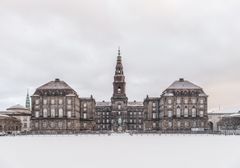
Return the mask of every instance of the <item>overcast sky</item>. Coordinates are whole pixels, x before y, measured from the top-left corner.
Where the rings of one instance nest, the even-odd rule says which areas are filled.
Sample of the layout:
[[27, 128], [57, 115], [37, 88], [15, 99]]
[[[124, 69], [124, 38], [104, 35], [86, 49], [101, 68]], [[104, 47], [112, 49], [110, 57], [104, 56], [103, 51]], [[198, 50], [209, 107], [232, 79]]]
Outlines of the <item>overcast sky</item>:
[[14, 104], [24, 104], [28, 88], [32, 95], [36, 88], [56, 78], [66, 81], [72, 87], [77, 91], [80, 97], [86, 97], [92, 94], [97, 101], [109, 100], [112, 95], [112, 85], [118, 45], [121, 49], [127, 85], [127, 95], [129, 99], [142, 101], [147, 95], [158, 96], [174, 81], [182, 77], [202, 87], [209, 96], [209, 111], [218, 110], [220, 105], [221, 111], [231, 111], [240, 109], [240, 46], [240, 9], [240, 0], [203, 0], [199, 1], [187, 0], [34, 0], [0, 0], [0, 111]]

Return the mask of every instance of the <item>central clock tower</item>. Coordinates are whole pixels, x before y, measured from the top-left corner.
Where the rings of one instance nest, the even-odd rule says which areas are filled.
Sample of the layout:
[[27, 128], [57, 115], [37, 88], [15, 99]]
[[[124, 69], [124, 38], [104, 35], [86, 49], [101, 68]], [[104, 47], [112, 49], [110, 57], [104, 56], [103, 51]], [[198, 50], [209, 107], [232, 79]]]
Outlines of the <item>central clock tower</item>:
[[111, 109], [112, 107], [112, 114], [111, 112], [112, 118], [112, 130], [116, 132], [124, 132], [127, 128], [127, 107], [128, 99], [126, 95], [126, 85], [125, 78], [123, 70], [122, 59], [120, 51], [120, 48], [118, 51], [117, 62], [116, 66], [115, 71], [113, 86], [113, 95], [111, 99], [111, 105], [112, 103]]

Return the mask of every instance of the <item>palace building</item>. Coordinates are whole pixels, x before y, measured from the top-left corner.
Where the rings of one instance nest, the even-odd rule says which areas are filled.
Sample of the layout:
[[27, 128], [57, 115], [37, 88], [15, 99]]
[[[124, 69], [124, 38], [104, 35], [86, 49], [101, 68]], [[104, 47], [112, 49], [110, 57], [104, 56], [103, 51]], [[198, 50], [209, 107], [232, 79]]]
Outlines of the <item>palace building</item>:
[[117, 60], [113, 82], [113, 93], [110, 101], [96, 102], [93, 96], [86, 98], [79, 97], [77, 93], [66, 83], [58, 79], [51, 81], [36, 89], [35, 93], [32, 96], [32, 104], [31, 127], [33, 133], [75, 133], [88, 131], [110, 132], [125, 132], [162, 131], [203, 131], [208, 129], [207, 120], [208, 120], [207, 109], [207, 97], [202, 88], [190, 82], [183, 79], [176, 81], [162, 93], [160, 97], [147, 97], [144, 102], [128, 101], [126, 89], [126, 83], [120, 50], [118, 50]]

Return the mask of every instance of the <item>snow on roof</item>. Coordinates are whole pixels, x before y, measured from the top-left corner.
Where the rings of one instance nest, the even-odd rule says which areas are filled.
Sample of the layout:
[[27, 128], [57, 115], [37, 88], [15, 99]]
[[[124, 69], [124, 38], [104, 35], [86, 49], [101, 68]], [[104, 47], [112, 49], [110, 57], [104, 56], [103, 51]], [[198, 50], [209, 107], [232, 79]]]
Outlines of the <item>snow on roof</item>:
[[96, 106], [111, 106], [111, 102], [107, 102], [104, 101], [100, 102], [96, 102]]
[[140, 102], [135, 101], [131, 102], [127, 102], [129, 103], [126, 105], [131, 106], [143, 106], [143, 102]]
[[7, 109], [8, 110], [29, 110], [23, 106], [19, 104], [12, 106]]
[[51, 81], [43, 85], [36, 89], [38, 90], [42, 90], [55, 89], [60, 90], [65, 89], [74, 90], [65, 82], [60, 80], [60, 79], [56, 79], [53, 81]]
[[181, 78], [177, 81], [176, 81], [169, 86], [168, 89], [200, 89], [202, 88], [190, 82], [185, 80], [182, 78]]

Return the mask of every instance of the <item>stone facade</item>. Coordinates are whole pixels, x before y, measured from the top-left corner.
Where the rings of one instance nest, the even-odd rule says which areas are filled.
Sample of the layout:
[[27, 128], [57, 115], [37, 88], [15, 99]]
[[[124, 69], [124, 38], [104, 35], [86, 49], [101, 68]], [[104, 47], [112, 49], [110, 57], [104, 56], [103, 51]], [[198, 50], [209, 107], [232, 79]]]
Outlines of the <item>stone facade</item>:
[[10, 134], [17, 133], [21, 131], [21, 121], [18, 119], [14, 117], [11, 117], [7, 115], [0, 114], [0, 131], [1, 135], [3, 133]]
[[16, 118], [21, 121], [21, 130], [19, 131], [24, 132], [29, 132], [31, 128], [30, 129], [30, 125], [31, 113], [29, 109], [22, 106], [18, 104], [16, 105], [15, 105], [11, 107], [7, 108], [7, 110], [5, 111], [1, 111], [0, 113], [8, 116]]
[[204, 93], [203, 89], [190, 82], [183, 79], [178, 79], [180, 80], [176, 81], [164, 91], [160, 97], [156, 97], [154, 98], [148, 97], [144, 100], [146, 120], [145, 121], [145, 130], [153, 130], [172, 131], [176, 132], [177, 131], [204, 131], [208, 129], [207, 99], [209, 97]]
[[83, 131], [118, 132], [164, 131], [203, 131], [208, 129], [207, 100], [208, 96], [204, 93], [203, 89], [190, 82], [183, 79], [176, 81], [162, 93], [162, 95], [158, 97], [147, 97], [143, 102], [129, 101], [126, 92], [126, 84], [121, 55], [119, 49], [113, 83], [113, 94], [109, 102], [95, 102], [95, 100], [92, 96], [88, 98], [82, 98], [66, 83], [57, 79], [46, 84], [38, 88], [32, 97], [32, 104], [31, 127], [33, 132], [38, 133], [75, 133]]
[[[63, 81], [57, 79], [54, 81], [52, 81], [42, 86], [37, 89], [32, 97], [32, 111], [31, 122], [32, 120], [31, 127], [33, 133], [73, 133], [78, 132], [82, 129], [88, 129], [89, 122], [92, 118], [91, 119], [92, 110], [90, 113], [91, 107], [89, 110], [89, 104], [92, 104], [92, 98], [86, 99], [80, 99], [75, 91], [67, 84]], [[80, 120], [85, 121], [80, 124]], [[81, 109], [85, 109], [81, 112]]]

